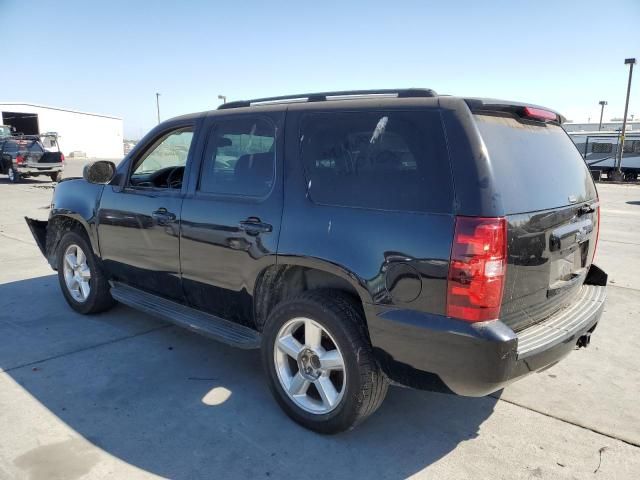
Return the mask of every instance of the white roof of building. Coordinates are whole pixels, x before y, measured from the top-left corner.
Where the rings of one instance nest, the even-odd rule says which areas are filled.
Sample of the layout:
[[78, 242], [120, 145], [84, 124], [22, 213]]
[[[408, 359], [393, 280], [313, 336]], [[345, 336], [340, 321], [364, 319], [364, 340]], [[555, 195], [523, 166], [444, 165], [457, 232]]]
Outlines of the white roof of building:
[[114, 116], [88, 112], [81, 111], [69, 109], [38, 104], [29, 103], [21, 102], [0, 102], [0, 106], [6, 106], [10, 105], [13, 106], [26, 106], [39, 108], [53, 110], [62, 111], [72, 113], [87, 115], [95, 116], [114, 119], [121, 120], [123, 118]]

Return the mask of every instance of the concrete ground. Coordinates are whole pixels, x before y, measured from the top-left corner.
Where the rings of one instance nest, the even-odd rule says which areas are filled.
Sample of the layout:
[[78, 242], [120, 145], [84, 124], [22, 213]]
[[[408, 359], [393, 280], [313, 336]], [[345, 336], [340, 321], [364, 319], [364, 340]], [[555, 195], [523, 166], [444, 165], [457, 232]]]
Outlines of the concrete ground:
[[[640, 302], [640, 186], [600, 185], [603, 221], [596, 261], [611, 275], [606, 311], [589, 349], [578, 351], [550, 370], [529, 377], [491, 397], [475, 399], [393, 388], [381, 409], [357, 430], [328, 438], [306, 431], [288, 419], [271, 398], [262, 375], [258, 352], [236, 350], [160, 322], [123, 306], [98, 316], [86, 317], [76, 314], [64, 303], [56, 278], [40, 254], [24, 222], [23, 215], [46, 218], [52, 192], [51, 183], [35, 179], [15, 186], [0, 177], [0, 479], [42, 480], [166, 478], [357, 478], [511, 479], [640, 478], [640, 354], [636, 346], [640, 328], [637, 318]], [[80, 172], [81, 163], [71, 160], [66, 173]]]

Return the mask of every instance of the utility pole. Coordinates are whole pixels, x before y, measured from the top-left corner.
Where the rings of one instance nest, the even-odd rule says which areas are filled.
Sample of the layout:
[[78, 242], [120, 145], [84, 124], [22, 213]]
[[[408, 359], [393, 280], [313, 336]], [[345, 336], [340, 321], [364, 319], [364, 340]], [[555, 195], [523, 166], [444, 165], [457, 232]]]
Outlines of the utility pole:
[[601, 106], [601, 111], [600, 115], [599, 128], [598, 130], [600, 131], [602, 127], [603, 116], [604, 106], [608, 104], [607, 101], [600, 101], [599, 103]]
[[620, 136], [619, 148], [617, 153], [616, 170], [614, 179], [619, 180], [623, 180], [623, 175], [621, 170], [621, 166], [624, 147], [626, 128], [629, 101], [630, 97], [630, 92], [632, 79], [633, 67], [636, 63], [636, 58], [628, 58], [623, 62], [629, 66], [629, 73], [628, 82], [622, 128]]
[[157, 92], [155, 93], [156, 97], [157, 113], [157, 117], [158, 125], [160, 122], [160, 116], [159, 101], [159, 97], [161, 94]]
[[227, 99], [226, 95], [218, 95], [218, 99], [222, 100], [224, 105], [225, 104], [226, 104]]

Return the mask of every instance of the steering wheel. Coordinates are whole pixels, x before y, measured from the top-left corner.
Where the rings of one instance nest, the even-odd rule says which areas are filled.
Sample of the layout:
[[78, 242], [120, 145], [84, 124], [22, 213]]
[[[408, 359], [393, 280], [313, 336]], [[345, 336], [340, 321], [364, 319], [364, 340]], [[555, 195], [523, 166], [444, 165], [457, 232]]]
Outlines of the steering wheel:
[[182, 177], [173, 179], [177, 172], [184, 172], [184, 167], [178, 166], [171, 170], [167, 177], [166, 183], [167, 187], [171, 189], [176, 188], [181, 188], [183, 179]]

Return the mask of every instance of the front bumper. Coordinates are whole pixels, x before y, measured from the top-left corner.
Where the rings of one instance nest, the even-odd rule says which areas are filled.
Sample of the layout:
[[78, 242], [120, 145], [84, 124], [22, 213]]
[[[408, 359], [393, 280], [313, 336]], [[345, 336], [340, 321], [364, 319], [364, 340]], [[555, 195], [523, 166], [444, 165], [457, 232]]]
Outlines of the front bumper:
[[545, 369], [556, 363], [576, 348], [577, 344], [586, 345], [601, 316], [606, 296], [606, 273], [602, 285], [585, 284], [572, 305], [544, 321], [517, 333], [498, 320], [488, 322], [470, 323], [441, 316], [406, 310], [390, 310], [377, 315], [367, 315], [371, 340], [382, 366], [390, 377], [397, 382], [420, 388], [433, 388], [416, 385], [415, 378], [428, 374], [436, 377], [446, 389], [463, 396], [483, 396], [496, 391], [527, 374]]
[[48, 221], [37, 220], [26, 217], [24, 217], [27, 224], [33, 236], [36, 243], [43, 255], [47, 258], [46, 245], [47, 247], [47, 231]]

